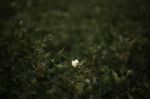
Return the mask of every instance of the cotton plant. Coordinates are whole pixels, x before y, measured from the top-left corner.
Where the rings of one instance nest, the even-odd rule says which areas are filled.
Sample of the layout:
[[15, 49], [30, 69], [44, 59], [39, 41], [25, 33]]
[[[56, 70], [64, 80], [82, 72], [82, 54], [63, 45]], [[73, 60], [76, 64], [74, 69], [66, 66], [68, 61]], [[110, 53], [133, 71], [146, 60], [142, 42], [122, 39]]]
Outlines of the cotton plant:
[[43, 74], [46, 68], [46, 66], [49, 62], [50, 52], [47, 52], [43, 49], [47, 47], [47, 44], [46, 43], [51, 40], [51, 35], [50, 34], [46, 36], [42, 39], [35, 41], [34, 44], [33, 49], [34, 47], [34, 53], [33, 66], [36, 72], [39, 76], [43, 76]]

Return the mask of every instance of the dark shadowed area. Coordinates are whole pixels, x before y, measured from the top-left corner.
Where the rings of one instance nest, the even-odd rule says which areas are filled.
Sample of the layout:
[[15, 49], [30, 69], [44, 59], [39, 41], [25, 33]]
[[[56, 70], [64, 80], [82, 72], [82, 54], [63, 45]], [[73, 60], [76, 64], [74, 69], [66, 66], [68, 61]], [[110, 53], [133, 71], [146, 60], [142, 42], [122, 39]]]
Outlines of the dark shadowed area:
[[150, 81], [149, 77], [150, 73], [150, 0], [0, 0], [0, 99], [150, 99]]

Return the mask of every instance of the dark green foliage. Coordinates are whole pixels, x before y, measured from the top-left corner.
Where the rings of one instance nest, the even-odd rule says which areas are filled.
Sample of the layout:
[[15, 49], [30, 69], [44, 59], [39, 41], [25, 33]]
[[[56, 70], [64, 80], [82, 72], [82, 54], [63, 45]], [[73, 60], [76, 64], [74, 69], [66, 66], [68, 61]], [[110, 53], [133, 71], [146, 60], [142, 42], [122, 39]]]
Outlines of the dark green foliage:
[[[147, 0], [139, 1], [141, 0], [72, 0], [36, 0], [36, 2], [33, 0], [1, 0], [0, 3], [0, 99], [150, 99], [150, 82], [149, 77], [150, 73], [149, 68], [150, 70], [150, 34], [149, 30], [150, 22], [149, 1]], [[78, 58], [79, 62], [79, 66], [75, 68], [71, 65], [71, 61]]]

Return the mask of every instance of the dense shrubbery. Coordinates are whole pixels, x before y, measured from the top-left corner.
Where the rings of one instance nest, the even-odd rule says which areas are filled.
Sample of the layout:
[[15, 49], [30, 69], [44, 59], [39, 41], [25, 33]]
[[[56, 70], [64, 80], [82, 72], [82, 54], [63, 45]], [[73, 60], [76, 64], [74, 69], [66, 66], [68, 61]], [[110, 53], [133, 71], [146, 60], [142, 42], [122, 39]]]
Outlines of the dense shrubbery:
[[[44, 1], [38, 0], [34, 5], [32, 0], [28, 0], [23, 2], [18, 1], [2, 2], [5, 6], [0, 12], [5, 16], [9, 15], [4, 12], [8, 10], [10, 17], [0, 17], [0, 66], [0, 98], [5, 99], [83, 99], [149, 99], [150, 87], [149, 73], [150, 49], [149, 33], [140, 31], [148, 29], [149, 23], [148, 24], [149, 19], [143, 21], [143, 14], [139, 13], [139, 17], [133, 14], [134, 10], [140, 2], [136, 1], [131, 12], [126, 9], [126, 2], [122, 9], [124, 10], [117, 9], [112, 5], [117, 6], [121, 3], [117, 0], [111, 5], [103, 0], [99, 2], [96, 0], [83, 2], [75, 1], [70, 2], [66, 0], [57, 2], [51, 2], [47, 0]], [[75, 68], [71, 66], [71, 60], [78, 59], [80, 64]], [[146, 10], [147, 6], [143, 0], [141, 5], [141, 9], [137, 11]], [[117, 19], [108, 13], [119, 15]], [[140, 21], [133, 23], [136, 16]], [[94, 12], [90, 9], [92, 6], [96, 6]], [[150, 15], [147, 11], [145, 18], [146, 18]], [[102, 9], [102, 15], [98, 13]], [[85, 8], [81, 5], [85, 3]], [[73, 13], [72, 17], [70, 17], [70, 13]], [[132, 4], [128, 6], [132, 8]], [[109, 11], [113, 8], [112, 12]], [[48, 6], [49, 3], [52, 6]], [[70, 12], [67, 12], [68, 8]]]

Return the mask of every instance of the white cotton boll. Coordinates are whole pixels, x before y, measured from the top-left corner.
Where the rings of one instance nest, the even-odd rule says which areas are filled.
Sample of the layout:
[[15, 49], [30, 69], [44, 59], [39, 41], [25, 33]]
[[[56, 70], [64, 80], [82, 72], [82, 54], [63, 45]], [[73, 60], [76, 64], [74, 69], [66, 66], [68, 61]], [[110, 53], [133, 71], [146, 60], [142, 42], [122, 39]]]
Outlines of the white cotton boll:
[[73, 67], [77, 67], [79, 64], [79, 60], [76, 59], [72, 61], [72, 65]]
[[87, 83], [90, 83], [91, 82], [90, 79], [85, 79], [86, 84]]

